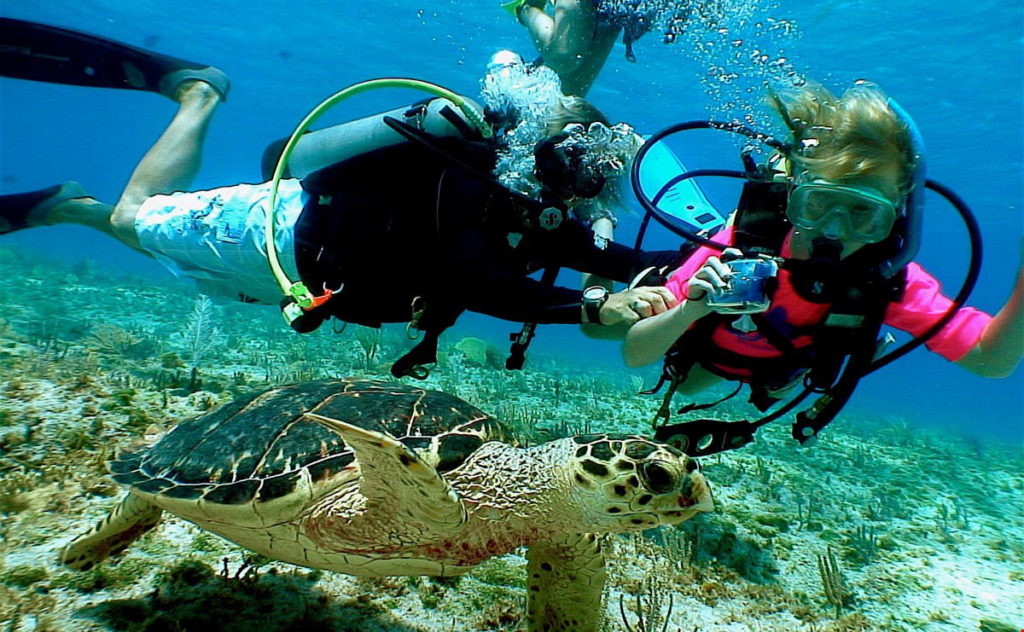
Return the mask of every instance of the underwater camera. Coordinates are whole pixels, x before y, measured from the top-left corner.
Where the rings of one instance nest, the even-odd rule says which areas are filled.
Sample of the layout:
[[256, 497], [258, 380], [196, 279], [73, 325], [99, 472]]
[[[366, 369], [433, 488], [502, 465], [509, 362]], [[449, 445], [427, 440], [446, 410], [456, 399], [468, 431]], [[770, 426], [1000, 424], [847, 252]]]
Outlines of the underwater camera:
[[735, 258], [730, 261], [727, 257], [723, 257], [733, 271], [725, 280], [728, 286], [720, 292], [709, 294], [706, 300], [708, 306], [718, 313], [729, 314], [751, 314], [765, 312], [770, 305], [769, 292], [769, 285], [778, 274], [778, 263], [770, 258]]

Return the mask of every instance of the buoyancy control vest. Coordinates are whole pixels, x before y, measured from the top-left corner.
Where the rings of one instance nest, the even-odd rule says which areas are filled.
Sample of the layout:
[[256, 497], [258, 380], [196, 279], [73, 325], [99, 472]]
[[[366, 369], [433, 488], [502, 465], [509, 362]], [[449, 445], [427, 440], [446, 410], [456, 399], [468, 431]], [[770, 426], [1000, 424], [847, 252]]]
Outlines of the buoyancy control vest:
[[[457, 124], [458, 116], [436, 106], [440, 98], [347, 124], [381, 139], [381, 147], [371, 147], [360, 141], [346, 142], [341, 130], [330, 128], [306, 135], [330, 132], [331, 144], [318, 139], [300, 165], [320, 167], [325, 144], [331, 145], [328, 154], [341, 160], [305, 175], [302, 187], [311, 197], [297, 227], [296, 252], [301, 277], [314, 287], [344, 287], [331, 301], [305, 312], [292, 326], [301, 333], [314, 330], [329, 317], [370, 326], [407, 319], [409, 336], [423, 340], [391, 366], [394, 376], [426, 377], [425, 366], [436, 361], [437, 338], [467, 308], [456, 284], [442, 274], [431, 274], [429, 262], [439, 258], [447, 211], [444, 207], [466, 207], [467, 220], [487, 224], [489, 230], [522, 238], [521, 251], [529, 250], [529, 231], [554, 232], [570, 216], [566, 204], [557, 198], [536, 200], [505, 188], [491, 175], [496, 149], [494, 143]], [[366, 251], [383, 240], [425, 263], [417, 272], [423, 289], [410, 302], [407, 296], [389, 304], [387, 294], [370, 290], [402, 273], [379, 261], [386, 253]], [[378, 190], [362, 200], [357, 192], [387, 173], [392, 181], [387, 191]], [[397, 234], [390, 229], [398, 214], [404, 214], [405, 229]], [[473, 199], [473, 203], [449, 199], [455, 187]], [[268, 149], [267, 165], [276, 162], [274, 146]], [[377, 118], [392, 134], [386, 134], [376, 126]], [[422, 223], [418, 229], [408, 229], [409, 221]], [[377, 271], [366, 268], [366, 262], [376, 262]], [[324, 270], [341, 271], [327, 278]], [[430, 190], [416, 199], [403, 199]], [[437, 119], [444, 116], [449, 122], [442, 125]], [[434, 133], [442, 128], [448, 131], [442, 135]]]

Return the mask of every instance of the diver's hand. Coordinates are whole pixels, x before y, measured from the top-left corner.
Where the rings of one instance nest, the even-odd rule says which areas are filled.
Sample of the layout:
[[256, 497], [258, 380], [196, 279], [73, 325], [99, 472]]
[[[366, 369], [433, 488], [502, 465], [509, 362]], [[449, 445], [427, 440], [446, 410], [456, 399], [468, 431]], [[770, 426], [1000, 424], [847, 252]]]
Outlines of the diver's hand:
[[709, 257], [705, 263], [689, 280], [686, 295], [686, 301], [704, 301], [708, 295], [717, 295], [729, 287], [728, 279], [733, 273], [729, 264], [721, 259], [733, 259], [742, 258], [742, 252], [734, 248], [727, 248], [722, 253], [721, 258], [717, 256]]
[[601, 324], [606, 325], [613, 325], [624, 322], [631, 324], [641, 319], [665, 312], [676, 305], [678, 301], [671, 291], [664, 287], [658, 286], [651, 287], [640, 287], [611, 294], [600, 310]]

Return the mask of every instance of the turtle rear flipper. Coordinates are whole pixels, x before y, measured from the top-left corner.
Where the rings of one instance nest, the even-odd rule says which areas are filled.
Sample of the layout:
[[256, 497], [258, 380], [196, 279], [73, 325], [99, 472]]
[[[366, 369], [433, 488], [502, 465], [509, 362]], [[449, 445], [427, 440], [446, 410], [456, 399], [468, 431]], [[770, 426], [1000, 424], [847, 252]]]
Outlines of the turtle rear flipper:
[[130, 493], [118, 503], [108, 516], [102, 520], [90, 531], [78, 537], [63, 548], [59, 559], [61, 563], [75, 570], [85, 571], [110, 556], [122, 551], [143, 534], [157, 525], [163, 512], [160, 508], [135, 493]]
[[414, 452], [391, 435], [364, 429], [342, 421], [307, 412], [307, 417], [340, 435], [346, 444], [354, 450], [360, 471], [359, 492], [375, 505], [375, 511], [389, 511], [409, 531], [407, 535], [421, 542], [428, 542], [441, 537], [451, 536], [468, 518], [467, 510], [447, 480], [433, 467], [424, 461]]
[[572, 534], [558, 538], [534, 542], [527, 551], [527, 607], [530, 632], [549, 630], [565, 630], [575, 632], [598, 632], [603, 621], [602, 594], [606, 576], [604, 556], [597, 538], [593, 533]]

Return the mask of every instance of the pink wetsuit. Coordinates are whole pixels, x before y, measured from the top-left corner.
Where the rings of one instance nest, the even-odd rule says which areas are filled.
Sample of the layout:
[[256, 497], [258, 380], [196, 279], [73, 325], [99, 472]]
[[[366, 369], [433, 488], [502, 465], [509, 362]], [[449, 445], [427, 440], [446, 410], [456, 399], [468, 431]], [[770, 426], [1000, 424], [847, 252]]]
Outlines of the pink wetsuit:
[[[941, 294], [939, 282], [914, 262], [907, 267], [906, 286], [902, 301], [889, 304], [885, 317], [886, 324], [916, 336], [924, 332], [946, 312], [952, 301]], [[801, 298], [791, 285], [789, 271], [780, 270], [777, 289], [772, 298], [771, 308], [763, 315], [779, 331], [786, 335], [797, 349], [802, 348], [813, 343], [811, 336], [794, 331], [818, 324], [828, 311], [829, 305], [812, 303]], [[970, 307], [960, 309], [950, 322], [926, 343], [928, 348], [952, 361], [958, 360], [976, 345], [992, 316]], [[757, 331], [743, 332], [724, 324], [715, 328], [711, 341], [718, 347], [752, 358], [771, 358], [780, 356], [780, 352]], [[666, 286], [680, 301], [685, 297], [689, 280], [711, 256], [719, 254], [717, 250], [702, 245], [668, 279]], [[714, 241], [724, 244], [732, 243], [732, 228], [727, 228], [714, 237]], [[750, 373], [734, 366], [728, 369], [741, 379]], [[789, 238], [787, 237], [781, 253], [783, 257], [790, 257]]]

